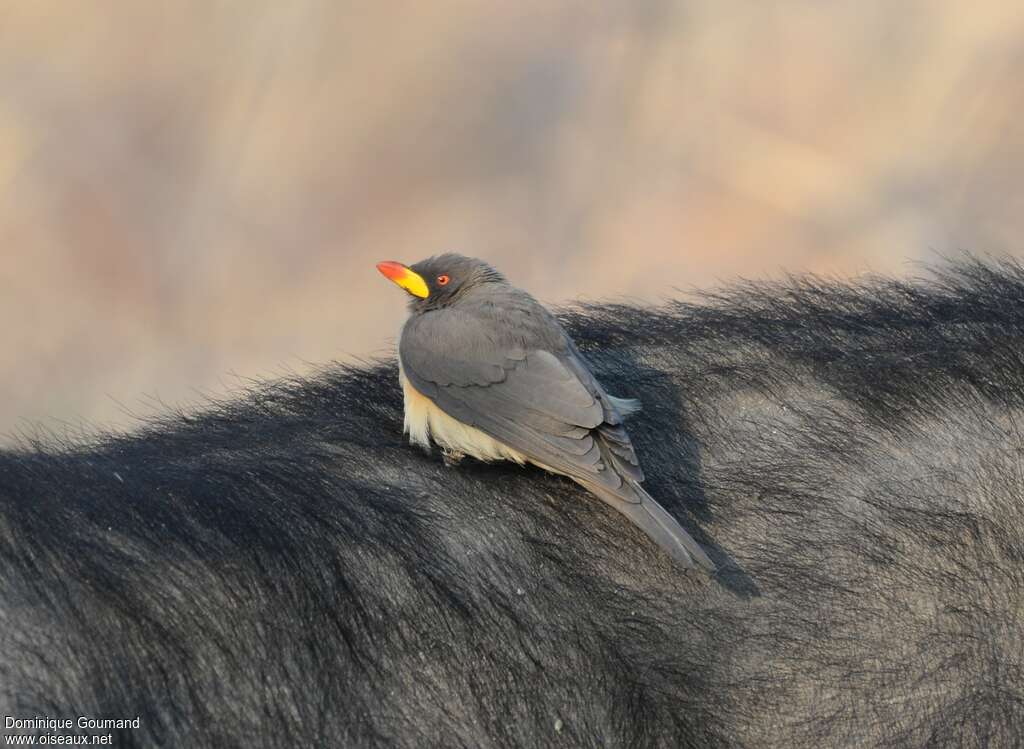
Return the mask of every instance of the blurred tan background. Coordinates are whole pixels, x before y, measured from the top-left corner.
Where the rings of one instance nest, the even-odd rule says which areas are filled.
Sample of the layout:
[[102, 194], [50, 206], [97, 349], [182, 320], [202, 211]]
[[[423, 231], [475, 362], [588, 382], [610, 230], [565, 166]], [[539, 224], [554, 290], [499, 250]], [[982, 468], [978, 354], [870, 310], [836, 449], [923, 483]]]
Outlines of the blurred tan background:
[[241, 378], [310, 371], [314, 364], [387, 353], [406, 311], [403, 297], [372, 266], [380, 258], [411, 262], [447, 249], [482, 255], [548, 303], [615, 296], [653, 301], [686, 289], [790, 271], [914, 273], [918, 263], [963, 249], [989, 254], [1024, 253], [1024, 9], [1006, 0], [891, 2], [495, 2], [363, 3], [322, 0], [195, 2], [34, 0], [0, 3], [0, 444], [39, 422], [57, 431], [130, 426], [131, 416], [229, 391]]

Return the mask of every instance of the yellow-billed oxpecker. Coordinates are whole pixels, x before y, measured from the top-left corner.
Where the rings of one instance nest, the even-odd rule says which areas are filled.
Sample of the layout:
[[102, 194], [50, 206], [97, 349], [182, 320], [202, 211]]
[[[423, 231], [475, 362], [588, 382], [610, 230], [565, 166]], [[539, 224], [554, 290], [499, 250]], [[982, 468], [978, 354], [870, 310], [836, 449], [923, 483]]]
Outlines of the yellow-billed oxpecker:
[[376, 265], [381, 273], [411, 294], [410, 315], [401, 332], [399, 344], [399, 374], [404, 393], [405, 429], [413, 443], [429, 449], [432, 438], [452, 461], [468, 455], [484, 461], [505, 460], [533, 464], [573, 479], [631, 520], [679, 563], [714, 571], [715, 566], [694, 539], [639, 485], [644, 477], [622, 418], [638, 408], [636, 402], [615, 398], [606, 393], [559, 322], [529, 294], [510, 285], [500, 273], [481, 260], [446, 253], [407, 267], [391, 260]]

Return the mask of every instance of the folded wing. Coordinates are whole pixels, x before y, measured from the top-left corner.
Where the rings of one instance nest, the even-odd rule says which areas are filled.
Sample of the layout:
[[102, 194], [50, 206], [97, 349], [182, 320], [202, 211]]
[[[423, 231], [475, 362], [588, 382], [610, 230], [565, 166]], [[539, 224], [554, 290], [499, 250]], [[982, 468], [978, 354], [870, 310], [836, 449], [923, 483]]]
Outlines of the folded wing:
[[[399, 351], [405, 375], [416, 389], [452, 417], [478, 429], [527, 456], [532, 462], [581, 480], [616, 490], [622, 486], [624, 476], [639, 482], [643, 477], [620, 415], [566, 338], [561, 350], [532, 349], [530, 340], [494, 320], [480, 319], [449, 309], [414, 317], [403, 331]], [[624, 501], [631, 501], [632, 493], [625, 492]]]

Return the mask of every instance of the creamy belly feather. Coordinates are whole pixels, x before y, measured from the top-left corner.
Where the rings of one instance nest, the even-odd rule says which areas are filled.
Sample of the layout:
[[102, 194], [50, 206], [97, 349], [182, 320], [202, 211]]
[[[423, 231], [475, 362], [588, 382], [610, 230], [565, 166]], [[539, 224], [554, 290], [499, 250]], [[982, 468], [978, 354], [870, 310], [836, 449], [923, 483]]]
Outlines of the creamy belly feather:
[[456, 458], [469, 455], [483, 461], [510, 460], [520, 464], [527, 463], [527, 458], [517, 451], [501, 443], [474, 427], [462, 423], [442, 411], [430, 399], [418, 392], [406, 378], [399, 362], [399, 375], [404, 397], [404, 432], [409, 434], [411, 443], [430, 449], [431, 439], [450, 456]]

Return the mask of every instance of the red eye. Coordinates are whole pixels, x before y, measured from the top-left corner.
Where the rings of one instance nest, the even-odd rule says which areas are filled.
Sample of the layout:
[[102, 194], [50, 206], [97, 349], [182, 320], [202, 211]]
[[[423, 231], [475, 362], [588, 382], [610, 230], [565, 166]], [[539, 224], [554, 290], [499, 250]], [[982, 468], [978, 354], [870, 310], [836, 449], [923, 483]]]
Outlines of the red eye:
[[445, 286], [449, 283], [450, 279], [448, 275], [441, 275], [437, 277], [437, 284], [441, 286]]

